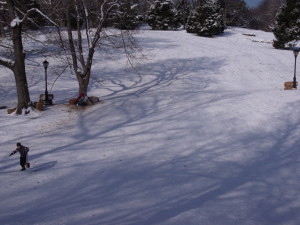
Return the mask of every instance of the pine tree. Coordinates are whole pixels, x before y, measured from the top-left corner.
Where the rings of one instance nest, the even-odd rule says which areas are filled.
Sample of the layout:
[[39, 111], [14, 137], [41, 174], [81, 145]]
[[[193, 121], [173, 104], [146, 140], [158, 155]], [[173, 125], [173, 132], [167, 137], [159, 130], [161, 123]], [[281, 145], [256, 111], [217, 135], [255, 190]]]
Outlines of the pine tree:
[[224, 18], [223, 9], [222, 9], [219, 1], [217, 0], [206, 0], [203, 4], [199, 4], [201, 5], [195, 8], [197, 9], [191, 13], [189, 17], [187, 22], [186, 29], [188, 33], [195, 33], [201, 36], [209, 36], [209, 37], [223, 33], [225, 28], [224, 23]]
[[177, 2], [176, 6], [177, 14], [179, 18], [180, 23], [185, 27], [187, 21], [188, 15], [189, 15], [191, 10], [191, 6], [188, 0], [181, 0]]
[[226, 22], [226, 26], [245, 26], [247, 22], [247, 20], [249, 16], [249, 11], [247, 7], [246, 2], [243, 0], [221, 0], [223, 7], [225, 10], [226, 18], [225, 16]]
[[154, 30], [160, 30], [177, 29], [180, 27], [179, 18], [173, 5], [171, 1], [169, 0], [156, 0], [151, 6], [146, 20], [150, 27]]
[[300, 40], [300, 1], [298, 0], [287, 0], [287, 4], [282, 7], [281, 8], [280, 12], [277, 14], [274, 28], [272, 30], [275, 36], [276, 40], [274, 40], [273, 46], [276, 48], [282, 48], [280, 49], [288, 48], [296, 44], [295, 43], [295, 42]]
[[127, 0], [120, 3], [120, 6], [118, 10], [112, 17], [113, 17], [114, 25], [117, 28], [127, 30], [132, 30], [136, 29], [139, 25], [140, 19], [139, 20], [140, 16], [138, 14], [137, 8], [138, 4], [136, 4], [134, 0]]
[[188, 17], [186, 25], [186, 31], [189, 33], [197, 33], [197, 29], [199, 24], [200, 24], [200, 18], [199, 18], [200, 16], [198, 10], [200, 9], [198, 8], [195, 10], [191, 11], [190, 15]]

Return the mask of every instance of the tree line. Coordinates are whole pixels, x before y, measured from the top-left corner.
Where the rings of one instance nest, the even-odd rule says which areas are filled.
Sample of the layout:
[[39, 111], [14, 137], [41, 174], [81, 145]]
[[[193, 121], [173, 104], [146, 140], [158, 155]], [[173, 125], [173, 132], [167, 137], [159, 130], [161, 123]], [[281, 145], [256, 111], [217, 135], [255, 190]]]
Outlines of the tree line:
[[95, 51], [110, 48], [117, 49], [131, 59], [138, 48], [131, 31], [146, 23], [154, 30], [175, 30], [182, 27], [189, 33], [194, 33], [200, 36], [211, 37], [223, 33], [227, 26], [235, 26], [268, 31], [273, 31], [275, 35], [274, 48], [285, 48], [294, 44], [300, 37], [300, 4], [298, 0], [263, 0], [259, 6], [253, 9], [249, 9], [244, 0], [120, 0], [0, 0], [0, 65], [12, 70], [15, 78], [18, 101], [16, 111], [19, 115], [23, 110], [31, 107], [30, 97], [27, 84], [25, 60], [26, 56], [23, 45], [25, 38], [31, 37], [30, 32], [45, 30], [53, 34], [45, 42], [56, 47], [63, 56], [67, 66], [71, 67], [78, 82], [78, 92], [87, 95], [93, 63]]

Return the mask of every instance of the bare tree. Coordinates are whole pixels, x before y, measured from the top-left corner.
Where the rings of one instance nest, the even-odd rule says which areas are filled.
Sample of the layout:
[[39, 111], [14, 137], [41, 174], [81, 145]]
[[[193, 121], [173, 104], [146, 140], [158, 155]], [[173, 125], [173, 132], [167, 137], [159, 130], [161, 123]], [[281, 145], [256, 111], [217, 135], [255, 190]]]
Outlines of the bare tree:
[[267, 31], [271, 31], [271, 29], [274, 24], [276, 15], [278, 13], [280, 6], [286, 2], [286, 0], [263, 0], [259, 6], [252, 10], [253, 15], [259, 20], [259, 24], [258, 29], [261, 29]]
[[[10, 54], [6, 54], [6, 57], [0, 57], [0, 65], [10, 69], [13, 72], [15, 80], [18, 101], [16, 109], [16, 114], [21, 114], [23, 111], [23, 109], [28, 109], [31, 105], [30, 97], [28, 87], [26, 74], [25, 67], [25, 54], [23, 44], [22, 35], [23, 25], [28, 21], [34, 22], [30, 17], [32, 14], [37, 13], [45, 18], [49, 19], [39, 10], [36, 8], [32, 8], [25, 11], [19, 8], [18, 8], [17, 4], [23, 6], [20, 1], [12, 0], [7, 0], [5, 1], [0, 1], [0, 5], [2, 10], [8, 13], [6, 24], [6, 27], [9, 31], [4, 39], [1, 40], [0, 47], [6, 50]], [[28, 112], [30, 110], [25, 110]]]
[[115, 17], [117, 15], [120, 2], [119, 0], [67, 0], [62, 2], [61, 3], [60, 8], [64, 12], [60, 14], [65, 16], [66, 26], [66, 32], [63, 28], [59, 29], [59, 36], [60, 44], [66, 54], [69, 65], [72, 67], [79, 84], [79, 92], [87, 96], [88, 87], [91, 77], [91, 71], [93, 64], [95, 51], [102, 46], [109, 46], [115, 48], [122, 48], [127, 55], [127, 56], [131, 56], [134, 50], [135, 43], [134, 39], [129, 31], [112, 29], [107, 28], [110, 16], [113, 12]]
[[[13, 0], [6, 0], [6, 2], [1, 2], [2, 6], [6, 6], [9, 13], [9, 18], [11, 34], [11, 38], [13, 50], [14, 55], [12, 60], [0, 58], [0, 65], [4, 66], [12, 70], [15, 78], [17, 93], [18, 98], [17, 113], [21, 114], [23, 108], [28, 108], [30, 102], [30, 98], [28, 88], [26, 75], [25, 68], [25, 54], [23, 50], [22, 33], [22, 25], [24, 21], [28, 15], [24, 15], [23, 19], [20, 19], [16, 10], [15, 5]], [[9, 48], [9, 46], [5, 46], [1, 46]]]
[[[61, 1], [57, 0], [45, 1], [40, 0], [43, 9], [48, 9], [46, 17], [40, 10], [33, 8], [24, 12], [16, 6], [17, 1], [12, 0], [0, 1], [0, 4], [5, 8], [9, 15], [6, 27], [9, 29], [8, 37], [4, 40], [8, 42], [1, 42], [0, 47], [7, 49], [9, 53], [7, 57], [0, 57], [0, 66], [4, 66], [12, 70], [15, 78], [18, 99], [18, 103], [16, 113], [21, 114], [23, 110], [31, 106], [31, 104], [27, 82], [25, 67], [25, 55], [23, 47], [22, 34], [22, 29], [26, 21], [30, 20], [30, 16], [33, 12], [37, 12], [49, 21], [53, 25], [57, 28], [60, 45], [65, 53], [68, 65], [72, 67], [78, 81], [79, 87], [79, 93], [83, 93], [87, 96], [88, 87], [91, 77], [91, 71], [95, 52], [100, 46], [117, 48], [121, 49], [130, 58], [136, 49], [136, 43], [130, 32], [125, 30], [114, 30], [107, 28], [110, 16], [113, 12], [115, 17], [118, 12], [119, 0], [71, 0]], [[54, 18], [52, 21], [50, 17]], [[54, 19], [57, 23], [53, 22]]]

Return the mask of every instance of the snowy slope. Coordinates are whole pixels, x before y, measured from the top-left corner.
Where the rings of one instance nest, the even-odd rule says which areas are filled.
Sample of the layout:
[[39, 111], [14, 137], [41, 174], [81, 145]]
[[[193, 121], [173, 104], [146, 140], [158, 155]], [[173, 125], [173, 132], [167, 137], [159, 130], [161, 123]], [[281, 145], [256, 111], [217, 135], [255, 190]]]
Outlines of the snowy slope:
[[[274, 50], [270, 42], [273, 38], [272, 33], [233, 28], [229, 28], [222, 37], [203, 38], [181, 31], [155, 31], [145, 30], [136, 35], [148, 58], [133, 69], [127, 67], [125, 58], [119, 57], [114, 61], [95, 60], [94, 74], [104, 81], [103, 85], [93, 81], [89, 95], [99, 96], [104, 102], [85, 109], [72, 110], [62, 103], [76, 95], [76, 88], [70, 87], [70, 83], [76, 84], [73, 76], [66, 74], [61, 78], [64, 82], [57, 82], [52, 89], [57, 105], [50, 107], [45, 111], [27, 116], [8, 116], [5, 110], [0, 110], [1, 137], [0, 164], [0, 223], [4, 225], [48, 225], [53, 224], [80, 225], [84, 224], [95, 225], [234, 225], [297, 225], [300, 221], [299, 209], [300, 205], [300, 156], [299, 149], [300, 99], [298, 91], [283, 91], [283, 83], [293, 79], [294, 57], [291, 51]], [[43, 71], [41, 62], [45, 59], [31, 56], [28, 69], [29, 83], [32, 100], [43, 92]], [[15, 101], [11, 72], [0, 67], [1, 104], [13, 106]], [[19, 172], [18, 156], [7, 157], [18, 141], [30, 147], [31, 170]], [[54, 59], [48, 58], [50, 62], [49, 73], [51, 83], [51, 70], [58, 62]]]

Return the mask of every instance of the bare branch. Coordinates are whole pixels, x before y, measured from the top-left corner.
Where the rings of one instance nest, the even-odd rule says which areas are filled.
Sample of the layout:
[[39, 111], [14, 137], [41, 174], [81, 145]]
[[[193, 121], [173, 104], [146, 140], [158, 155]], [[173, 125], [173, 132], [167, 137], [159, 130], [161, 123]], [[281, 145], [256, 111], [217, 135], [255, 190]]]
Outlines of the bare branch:
[[58, 27], [58, 25], [47, 16], [38, 9], [36, 8], [30, 8], [32, 9], [28, 10], [21, 21], [21, 23], [24, 23], [28, 18], [31, 13], [36, 12], [38, 13], [46, 19], [55, 26]]
[[[28, 17], [27, 19], [37, 27], [40, 28], [40, 26], [34, 22], [31, 18]], [[20, 9], [16, 8], [17, 11], [24, 16], [25, 16], [25, 12], [24, 14]], [[23, 17], [23, 19], [24, 19], [24, 18]]]
[[24, 31], [23, 35], [33, 40], [42, 44], [46, 46], [50, 46], [49, 45], [42, 41], [32, 36], [25, 32]]
[[10, 60], [7, 60], [7, 59], [0, 56], [0, 65], [4, 66], [10, 69], [11, 70], [13, 70], [14, 64], [14, 62]]
[[104, 12], [104, 7], [106, 3], [107, 5], [108, 0], [106, 0], [101, 6], [101, 17], [100, 22], [97, 28], [93, 39], [92, 48], [95, 48], [98, 43], [98, 42], [100, 38], [100, 33], [103, 27], [104, 22], [105, 22], [107, 17], [113, 8], [118, 5], [118, 1], [116, 1], [112, 2], [109, 8], [105, 11]]
[[11, 49], [14, 47], [11, 45], [7, 45], [3, 43], [0, 43], [0, 47], [2, 47], [7, 49]]
[[91, 48], [91, 42], [92, 44], [91, 35], [89, 22], [88, 15], [88, 10], [86, 6], [85, 0], [82, 0], [82, 1], [84, 8], [85, 17], [86, 25], [86, 34], [87, 36], [88, 48]]
[[79, 60], [83, 68], [84, 66], [85, 68], [85, 62], [83, 54], [82, 39], [81, 29], [80, 22], [80, 15], [79, 10], [77, 4], [75, 7], [77, 15], [77, 30], [78, 44], [77, 44], [79, 56]]
[[56, 72], [57, 76], [52, 85], [50, 89], [50, 91], [51, 91], [54, 85], [58, 79], [65, 71], [69, 66], [68, 64], [67, 67], [66, 65], [60, 73]]

